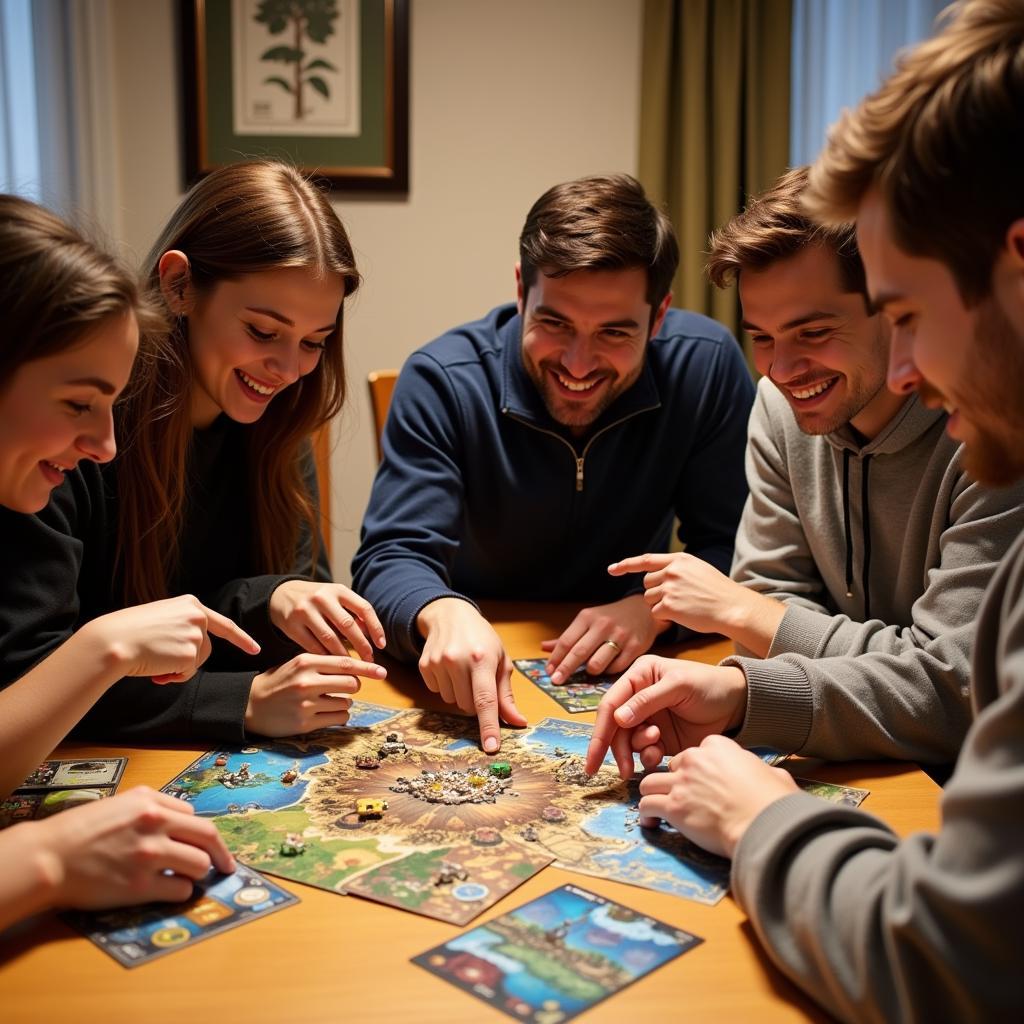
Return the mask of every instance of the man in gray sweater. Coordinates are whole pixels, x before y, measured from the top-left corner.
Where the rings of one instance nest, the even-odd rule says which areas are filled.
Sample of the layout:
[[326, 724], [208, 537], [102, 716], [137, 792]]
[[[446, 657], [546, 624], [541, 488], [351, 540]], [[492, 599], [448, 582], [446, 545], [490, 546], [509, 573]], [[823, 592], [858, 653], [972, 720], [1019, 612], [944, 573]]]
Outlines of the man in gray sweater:
[[[1024, 531], [1020, 533], [994, 575], [977, 617], [971, 680], [973, 719], [952, 777], [942, 796], [942, 826], [937, 835], [917, 834], [901, 840], [872, 816], [798, 792], [788, 773], [768, 767], [733, 741], [716, 735], [672, 758], [668, 772], [649, 775], [641, 784], [641, 814], [665, 819], [708, 849], [733, 857], [732, 888], [775, 963], [829, 1010], [847, 1021], [997, 1021], [1024, 1020], [1020, 959], [1024, 930]], [[1024, 194], [1019, 177], [1024, 161], [1024, 4], [1019, 0], [968, 0], [951, 8], [942, 33], [903, 55], [892, 78], [839, 123], [812, 172], [806, 203], [814, 215], [830, 223], [855, 217], [871, 299], [893, 326], [888, 386], [948, 410], [947, 432], [966, 443], [965, 467], [976, 479], [995, 485], [1024, 478]], [[660, 713], [663, 721], [685, 713], [685, 694], [676, 692]]]
[[[1020, 526], [1024, 486], [990, 489], [972, 481], [962, 468], [963, 445], [945, 432], [947, 413], [885, 386], [891, 334], [885, 316], [871, 308], [853, 225], [817, 226], [802, 210], [807, 168], [790, 171], [712, 237], [708, 273], [720, 288], [737, 278], [744, 319], [761, 379], [749, 427], [746, 461], [750, 492], [738, 531], [731, 579], [692, 555], [649, 554], [620, 561], [612, 573], [645, 572], [645, 598], [655, 617], [732, 638], [749, 657], [728, 658], [718, 669], [681, 661], [656, 669], [676, 685], [734, 695], [729, 721], [690, 724], [736, 728], [739, 743], [834, 759], [891, 757], [944, 766], [953, 763], [970, 723], [969, 678], [973, 622], [985, 588]], [[657, 742], [640, 757], [650, 768], [665, 752]], [[617, 700], [610, 697], [600, 715], [609, 720]], [[620, 764], [633, 761], [620, 740]]]

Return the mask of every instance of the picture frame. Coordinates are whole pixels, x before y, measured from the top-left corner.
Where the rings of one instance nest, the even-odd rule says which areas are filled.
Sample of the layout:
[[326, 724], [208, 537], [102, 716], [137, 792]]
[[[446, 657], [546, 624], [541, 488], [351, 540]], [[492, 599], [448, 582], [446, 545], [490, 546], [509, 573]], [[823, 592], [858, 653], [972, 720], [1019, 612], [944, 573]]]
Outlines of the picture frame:
[[180, 0], [184, 98], [186, 185], [219, 167], [248, 157], [275, 157], [295, 164], [300, 170], [342, 191], [403, 193], [408, 191], [409, 86], [409, 0]]

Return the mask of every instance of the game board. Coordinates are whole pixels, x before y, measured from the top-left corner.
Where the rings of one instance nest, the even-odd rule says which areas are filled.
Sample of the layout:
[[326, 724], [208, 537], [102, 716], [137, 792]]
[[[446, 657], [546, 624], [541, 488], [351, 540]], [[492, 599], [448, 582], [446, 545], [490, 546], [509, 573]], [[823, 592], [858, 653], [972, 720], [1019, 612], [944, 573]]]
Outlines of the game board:
[[[476, 719], [415, 709], [396, 709], [355, 701], [349, 725], [298, 739], [205, 754], [165, 787], [165, 791], [190, 802], [200, 814], [212, 817], [236, 856], [258, 870], [341, 893], [350, 892], [457, 923], [467, 921], [550, 862], [582, 873], [610, 878], [712, 904], [720, 900], [728, 885], [729, 863], [701, 850], [670, 829], [640, 830], [638, 823], [636, 782], [622, 782], [610, 760], [591, 779], [581, 767], [592, 729], [587, 724], [549, 718], [523, 731], [506, 731], [498, 758], [489, 758], [478, 750]], [[451, 802], [444, 787], [425, 794], [446, 772], [460, 779], [492, 777], [488, 767], [497, 760], [509, 763], [512, 777], [480, 802]], [[357, 801], [387, 801], [379, 816], [358, 814]]]

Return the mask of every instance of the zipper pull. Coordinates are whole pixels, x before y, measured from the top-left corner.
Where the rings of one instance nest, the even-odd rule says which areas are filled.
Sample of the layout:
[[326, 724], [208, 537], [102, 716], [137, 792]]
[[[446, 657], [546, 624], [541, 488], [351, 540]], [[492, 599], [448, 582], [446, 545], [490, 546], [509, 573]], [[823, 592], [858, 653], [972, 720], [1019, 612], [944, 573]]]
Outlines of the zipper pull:
[[584, 474], [584, 459], [581, 457], [576, 457], [576, 492], [583, 492]]

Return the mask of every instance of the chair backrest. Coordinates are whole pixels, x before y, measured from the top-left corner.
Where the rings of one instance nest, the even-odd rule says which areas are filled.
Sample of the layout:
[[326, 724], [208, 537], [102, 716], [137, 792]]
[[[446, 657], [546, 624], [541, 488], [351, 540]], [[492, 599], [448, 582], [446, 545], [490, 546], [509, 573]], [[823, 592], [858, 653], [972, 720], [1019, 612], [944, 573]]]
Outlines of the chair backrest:
[[393, 391], [399, 370], [379, 370], [368, 373], [368, 383], [370, 399], [376, 433], [376, 447], [379, 462], [382, 458], [381, 440]]

